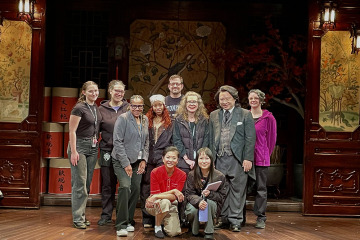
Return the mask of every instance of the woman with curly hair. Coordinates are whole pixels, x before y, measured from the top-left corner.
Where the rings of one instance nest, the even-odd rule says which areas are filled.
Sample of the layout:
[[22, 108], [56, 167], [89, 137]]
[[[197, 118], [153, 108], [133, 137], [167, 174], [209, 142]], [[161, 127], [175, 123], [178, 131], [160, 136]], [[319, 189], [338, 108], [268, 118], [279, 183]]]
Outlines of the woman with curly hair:
[[172, 137], [174, 146], [176, 146], [180, 153], [179, 163], [178, 163], [177, 167], [187, 173], [194, 167], [196, 157], [196, 153], [199, 149], [203, 147], [207, 147], [209, 143], [208, 132], [208, 117], [207, 111], [204, 105], [201, 96], [197, 93], [192, 91], [188, 91], [182, 99], [176, 113], [176, 117], [174, 121], [173, 138]]
[[170, 116], [168, 111], [165, 105], [165, 96], [157, 94], [150, 97], [151, 107], [146, 114], [148, 118], [149, 122], [149, 156], [146, 168], [146, 172], [143, 176], [141, 186], [141, 195], [140, 195], [143, 218], [143, 227], [148, 228], [154, 226], [154, 217], [146, 212], [145, 205], [146, 200], [150, 195], [150, 175], [152, 170], [157, 167], [163, 165], [162, 156], [163, 151], [168, 147], [172, 145], [172, 124]]

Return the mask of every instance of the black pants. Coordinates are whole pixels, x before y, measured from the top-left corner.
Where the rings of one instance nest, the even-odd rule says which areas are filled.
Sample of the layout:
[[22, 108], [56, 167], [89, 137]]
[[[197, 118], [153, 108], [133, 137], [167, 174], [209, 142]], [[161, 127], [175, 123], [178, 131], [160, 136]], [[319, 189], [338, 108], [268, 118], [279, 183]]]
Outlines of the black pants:
[[102, 207], [101, 219], [111, 220], [114, 206], [113, 207], [113, 202], [115, 198], [115, 195], [117, 180], [112, 164], [109, 166], [101, 166], [102, 188], [101, 194]]

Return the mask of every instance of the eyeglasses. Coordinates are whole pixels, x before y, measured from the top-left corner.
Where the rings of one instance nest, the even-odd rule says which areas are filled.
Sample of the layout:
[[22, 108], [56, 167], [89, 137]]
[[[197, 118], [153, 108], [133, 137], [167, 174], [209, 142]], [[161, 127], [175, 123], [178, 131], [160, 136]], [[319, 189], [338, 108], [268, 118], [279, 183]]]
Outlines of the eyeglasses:
[[115, 90], [114, 89], [115, 93], [120, 94], [124, 94], [126, 92], [123, 90]]
[[131, 107], [134, 109], [138, 109], [136, 108], [140, 109], [143, 109], [144, 105], [132, 105], [131, 103]]
[[198, 104], [198, 102], [196, 101], [187, 101], [187, 104]]
[[181, 86], [183, 84], [181, 83], [169, 83], [170, 86]]

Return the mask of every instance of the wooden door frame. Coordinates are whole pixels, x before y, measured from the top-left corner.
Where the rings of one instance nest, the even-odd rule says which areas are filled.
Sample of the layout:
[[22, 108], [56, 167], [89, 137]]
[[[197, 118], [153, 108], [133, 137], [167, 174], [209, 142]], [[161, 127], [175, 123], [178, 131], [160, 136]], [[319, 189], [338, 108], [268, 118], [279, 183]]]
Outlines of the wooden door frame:
[[[0, 163], [2, 163], [0, 171], [0, 188], [4, 194], [4, 198], [0, 203], [0, 207], [31, 208], [40, 208], [40, 171], [41, 149], [41, 138], [42, 126], [43, 104], [45, 40], [45, 12], [46, 0], [37, 0], [35, 7], [35, 21], [28, 23], [32, 29], [31, 62], [30, 71], [29, 114], [21, 123], [7, 123], [2, 122], [0, 125]], [[5, 19], [23, 21], [18, 18], [18, 1], [12, 0], [5, 3], [0, 2], [1, 14]]]
[[[352, 132], [331, 132], [327, 131], [320, 125], [319, 120], [320, 83], [321, 45], [321, 39], [327, 32], [317, 27], [318, 15], [320, 11], [317, 1], [313, 0], [309, 6], [308, 65], [308, 77], [306, 85], [305, 123], [304, 152], [304, 185], [303, 194], [304, 208], [303, 213], [306, 215], [327, 215], [360, 216], [360, 185], [359, 181], [360, 171], [360, 156], [358, 153], [358, 143], [360, 139], [360, 127]], [[351, 24], [351, 18], [347, 19], [345, 10], [340, 20], [336, 25], [336, 31], [349, 31]], [[341, 186], [350, 184], [345, 180], [345, 177], [353, 179], [353, 190], [349, 192], [342, 190]], [[322, 171], [331, 177], [324, 186], [320, 176]], [[324, 189], [328, 188], [328, 191], [319, 191], [320, 188]]]

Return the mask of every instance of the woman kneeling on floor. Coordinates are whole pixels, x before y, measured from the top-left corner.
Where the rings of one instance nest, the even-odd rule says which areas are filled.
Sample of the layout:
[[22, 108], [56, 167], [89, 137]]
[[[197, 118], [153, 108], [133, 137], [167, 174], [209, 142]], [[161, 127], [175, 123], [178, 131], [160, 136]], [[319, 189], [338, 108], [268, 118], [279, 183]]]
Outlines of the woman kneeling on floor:
[[[205, 234], [204, 238], [213, 240], [214, 226], [213, 220], [220, 214], [224, 199], [226, 198], [227, 190], [227, 185], [225, 177], [222, 173], [214, 168], [214, 159], [211, 150], [205, 147], [198, 150], [194, 168], [188, 175], [186, 183], [185, 197], [187, 202], [186, 207], [185, 214], [191, 225], [192, 230], [192, 234], [196, 236], [199, 235], [199, 226], [201, 221], [205, 223], [205, 228], [204, 230]], [[205, 219], [198, 219], [205, 214]], [[202, 211], [208, 211], [206, 212], [200, 212]]]
[[146, 211], [155, 217], [155, 236], [159, 238], [164, 238], [164, 234], [162, 231], [161, 224], [164, 224], [164, 230], [167, 235], [172, 237], [180, 234], [181, 232], [177, 204], [184, 201], [184, 195], [181, 193], [186, 180], [186, 173], [176, 167], [179, 156], [179, 152], [176, 147], [170, 146], [164, 150], [162, 158], [164, 165], [156, 168], [151, 172], [150, 179], [150, 196], [146, 201]]

